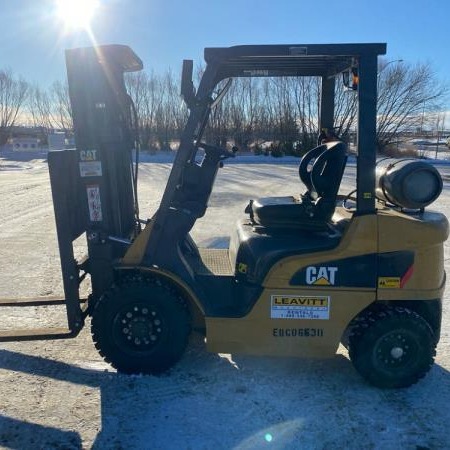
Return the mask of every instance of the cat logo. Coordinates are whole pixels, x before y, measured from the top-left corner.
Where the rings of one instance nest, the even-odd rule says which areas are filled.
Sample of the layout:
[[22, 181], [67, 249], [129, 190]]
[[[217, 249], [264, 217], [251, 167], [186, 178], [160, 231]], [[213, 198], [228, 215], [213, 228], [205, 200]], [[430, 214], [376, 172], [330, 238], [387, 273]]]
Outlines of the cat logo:
[[97, 154], [96, 156], [97, 150], [83, 150], [81, 151], [80, 152], [80, 160], [83, 161], [96, 161], [97, 159]]
[[306, 270], [306, 283], [310, 285], [318, 285], [327, 286], [335, 284], [336, 274], [339, 268], [335, 267], [325, 267], [321, 266], [319, 267], [309, 266]]

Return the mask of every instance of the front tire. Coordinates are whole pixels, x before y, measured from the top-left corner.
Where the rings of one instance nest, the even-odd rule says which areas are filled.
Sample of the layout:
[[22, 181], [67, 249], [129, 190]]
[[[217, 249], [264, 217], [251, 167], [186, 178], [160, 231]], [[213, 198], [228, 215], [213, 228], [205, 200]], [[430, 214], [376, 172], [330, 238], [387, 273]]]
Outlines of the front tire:
[[101, 297], [92, 313], [91, 332], [95, 346], [104, 359], [120, 372], [130, 374], [158, 374], [172, 367], [182, 356], [186, 347], [190, 330], [188, 309], [186, 304], [176, 291], [166, 284], [157, 280], [148, 280], [136, 279], [114, 287]]
[[399, 388], [411, 386], [424, 377], [433, 365], [436, 345], [433, 333], [428, 323], [416, 313], [406, 308], [388, 306], [380, 310], [370, 311], [360, 318], [352, 329], [349, 339], [349, 356], [356, 370], [370, 383], [381, 388]]

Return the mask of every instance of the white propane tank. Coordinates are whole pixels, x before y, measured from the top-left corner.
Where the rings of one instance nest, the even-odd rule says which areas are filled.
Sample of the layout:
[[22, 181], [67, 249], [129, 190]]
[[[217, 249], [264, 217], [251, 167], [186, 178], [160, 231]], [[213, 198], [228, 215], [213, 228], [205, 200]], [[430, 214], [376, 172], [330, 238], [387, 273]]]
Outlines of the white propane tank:
[[423, 209], [438, 198], [443, 188], [443, 182], [441, 176], [435, 167], [426, 162], [414, 159], [401, 159], [385, 158], [377, 161], [376, 170], [376, 194], [377, 198], [402, 208], [409, 209]]

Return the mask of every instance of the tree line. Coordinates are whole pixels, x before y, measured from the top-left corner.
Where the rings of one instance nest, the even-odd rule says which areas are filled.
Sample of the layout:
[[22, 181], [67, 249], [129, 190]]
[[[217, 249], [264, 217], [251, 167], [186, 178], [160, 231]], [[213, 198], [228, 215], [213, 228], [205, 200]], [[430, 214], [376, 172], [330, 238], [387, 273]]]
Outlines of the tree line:
[[[240, 78], [234, 80], [227, 94], [211, 114], [206, 131], [206, 139], [218, 145], [232, 145], [257, 152], [263, 151], [261, 144], [266, 141], [272, 142], [272, 153], [301, 154], [313, 146], [319, 133], [317, 120], [320, 98], [320, 79], [316, 77], [283, 78]], [[378, 77], [378, 107], [377, 140], [380, 149], [394, 141], [400, 133], [422, 130], [430, 126], [429, 119], [438, 115], [438, 123], [443, 124], [441, 111], [445, 103], [449, 89], [448, 85], [438, 80], [430, 64], [424, 63], [387, 62], [380, 59]], [[126, 74], [126, 86], [135, 106], [139, 129], [140, 144], [142, 149], [167, 150], [176, 145], [186, 120], [188, 112], [180, 97], [180, 76], [169, 70], [162, 74], [144, 71]], [[11, 130], [15, 125], [22, 124], [40, 128], [45, 132], [59, 130], [70, 133], [73, 127], [67, 84], [57, 80], [48, 88], [32, 85], [9, 70], [0, 70], [0, 145], [6, 142]], [[357, 120], [356, 93], [345, 89], [341, 80], [337, 79], [335, 97], [335, 126], [337, 135], [349, 138]], [[198, 69], [196, 79], [200, 79], [202, 69]]]

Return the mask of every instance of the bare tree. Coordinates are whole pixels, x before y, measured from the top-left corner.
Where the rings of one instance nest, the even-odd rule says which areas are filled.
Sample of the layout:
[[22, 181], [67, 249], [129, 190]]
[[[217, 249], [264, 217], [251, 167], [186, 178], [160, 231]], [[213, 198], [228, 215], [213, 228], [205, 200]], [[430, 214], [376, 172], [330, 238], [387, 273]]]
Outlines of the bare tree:
[[344, 139], [348, 137], [357, 119], [357, 92], [346, 88], [341, 81], [337, 77], [335, 88], [335, 129], [336, 134]]
[[32, 120], [33, 126], [42, 128], [46, 133], [53, 128], [52, 113], [53, 105], [49, 93], [43, 90], [37, 85], [30, 88], [27, 105], [27, 108]]
[[127, 73], [125, 79], [127, 90], [135, 106], [138, 118], [141, 144], [144, 149], [157, 147], [156, 124], [157, 114], [164, 114], [162, 105], [164, 97], [164, 85], [160, 77], [153, 72], [149, 74], [145, 72]]
[[170, 150], [170, 145], [172, 140], [177, 137], [176, 129], [178, 121], [176, 115], [181, 104], [180, 91], [178, 84], [175, 82], [173, 74], [171, 70], [168, 70], [164, 76], [159, 81], [158, 85], [161, 95], [161, 101], [156, 110], [155, 119], [155, 132], [158, 149]]
[[[265, 140], [282, 143], [285, 147], [296, 143], [296, 153], [301, 154], [315, 144], [318, 133], [320, 102], [320, 79], [316, 77], [294, 78], [236, 78], [223, 101], [212, 111], [206, 133], [207, 138], [219, 145], [226, 145], [229, 141], [242, 147]], [[378, 143], [380, 147], [390, 142], [400, 132], [412, 129], [439, 107], [448, 91], [448, 87], [437, 81], [431, 67], [426, 64], [411, 65], [386, 63], [381, 60], [378, 78]], [[169, 70], [163, 76], [142, 72], [127, 74], [126, 85], [137, 111], [142, 147], [169, 148], [172, 142], [178, 139], [186, 119], [187, 107], [180, 102], [178, 78]], [[338, 77], [335, 92], [335, 126], [339, 135], [344, 137], [350, 133], [357, 119], [357, 93], [346, 91]], [[55, 83], [51, 91], [51, 102], [54, 106], [51, 115], [51, 122], [64, 129], [71, 128], [71, 117], [66, 85]], [[43, 123], [47, 115], [48, 103], [45, 94], [35, 89], [33, 101], [37, 110], [33, 114], [34, 121]], [[203, 69], [200, 65], [197, 74], [198, 79]]]
[[435, 118], [436, 134], [435, 158], [437, 160], [439, 147], [441, 141], [444, 137], [445, 130], [446, 116], [446, 111], [440, 111], [436, 114]]
[[148, 108], [149, 86], [149, 78], [146, 72], [142, 71], [140, 72], [131, 72], [125, 74], [125, 82], [127, 91], [129, 94], [133, 103], [137, 117], [140, 141], [141, 148], [147, 148], [149, 139], [147, 131], [147, 125], [150, 120], [151, 123], [151, 118], [149, 119], [146, 113]]
[[378, 115], [377, 140], [380, 148], [392, 142], [400, 132], [412, 130], [420, 126], [424, 114], [440, 109], [445, 98], [449, 91], [447, 86], [436, 79], [435, 73], [429, 63], [420, 63], [413, 65], [405, 63], [387, 64], [382, 61], [378, 75]]
[[55, 128], [65, 131], [73, 131], [73, 118], [69, 95], [68, 84], [57, 81], [52, 84], [50, 91], [50, 95], [52, 107], [52, 122]]
[[13, 75], [12, 70], [0, 70], [0, 145], [3, 145], [6, 141], [11, 128], [15, 125], [28, 94], [28, 85], [26, 81]]
[[317, 77], [301, 77], [292, 79], [292, 89], [296, 107], [296, 118], [299, 128], [299, 137], [300, 145], [299, 152], [303, 153], [312, 147], [316, 141], [319, 132], [318, 127], [318, 119], [320, 104], [320, 79]]
[[227, 141], [225, 134], [227, 134], [234, 144], [241, 148], [246, 148], [250, 142], [255, 141], [255, 130], [259, 119], [260, 97], [259, 79], [242, 78], [234, 80], [226, 96], [218, 108], [221, 112], [222, 123], [221, 130], [221, 141]]
[[165, 88], [167, 92], [166, 103], [166, 108], [168, 109], [169, 127], [172, 131], [168, 133], [171, 140], [177, 140], [180, 138], [184, 124], [187, 118], [187, 110], [180, 96], [181, 87], [179, 81], [179, 77], [174, 75], [172, 71], [168, 70], [164, 79]]
[[232, 103], [233, 97], [232, 92], [235, 82], [229, 89], [228, 93], [218, 105], [212, 109], [207, 129], [206, 130], [206, 137], [216, 145], [225, 147], [229, 138], [233, 135], [230, 131], [230, 106]]
[[283, 152], [291, 153], [294, 142], [298, 140], [298, 131], [295, 102], [292, 93], [291, 79], [285, 77], [280, 78], [270, 78], [268, 84], [264, 85], [265, 92], [263, 96], [266, 107], [270, 109], [271, 123], [270, 127], [272, 134], [271, 139], [273, 142], [272, 148], [277, 151], [277, 155]]

